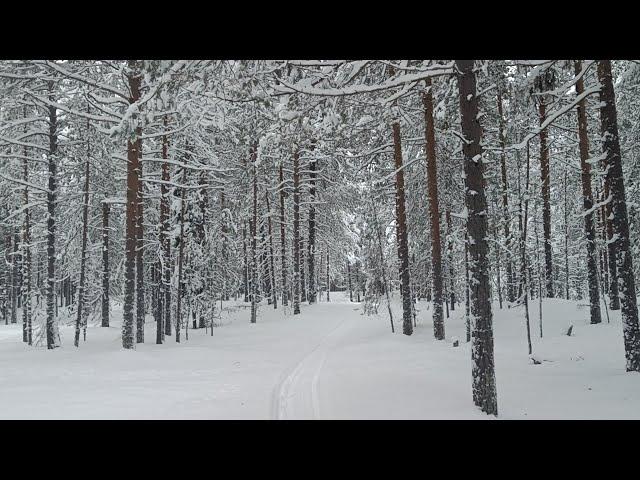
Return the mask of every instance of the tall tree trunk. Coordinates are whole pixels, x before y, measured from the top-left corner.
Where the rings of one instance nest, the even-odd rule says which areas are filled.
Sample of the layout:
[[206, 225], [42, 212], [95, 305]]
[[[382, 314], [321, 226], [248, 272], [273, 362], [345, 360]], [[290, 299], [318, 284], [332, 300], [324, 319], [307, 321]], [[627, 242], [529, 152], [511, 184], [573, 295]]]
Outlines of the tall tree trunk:
[[279, 167], [279, 182], [280, 218], [281, 257], [282, 292], [282, 301], [284, 306], [288, 305], [287, 268], [286, 255], [286, 238], [285, 231], [286, 233], [285, 218], [285, 195], [284, 188], [283, 167], [282, 162]]
[[329, 253], [328, 244], [326, 247], [326, 283], [327, 287], [326, 294], [326, 301], [330, 303], [330, 290], [331, 286], [330, 281], [330, 271], [329, 266], [330, 268], [329, 257]]
[[619, 294], [621, 302], [621, 306], [626, 362], [626, 371], [640, 371], [640, 333], [632, 256], [630, 246], [628, 217], [617, 121], [617, 115], [610, 60], [598, 60], [598, 77], [601, 85], [600, 96], [600, 114], [602, 131], [604, 139], [603, 149], [606, 160], [606, 177], [612, 198], [613, 230], [615, 241]]
[[455, 311], [455, 287], [454, 283], [455, 275], [453, 261], [453, 241], [451, 237], [452, 233], [451, 217], [450, 210], [446, 208], [447, 235], [447, 241], [449, 276], [449, 281], [450, 291], [449, 291], [451, 306], [451, 312]]
[[[540, 133], [540, 164], [542, 192], [543, 210], [543, 223], [544, 237], [545, 259], [546, 291], [547, 297], [554, 298], [553, 277], [552, 248], [551, 243], [551, 222], [550, 199], [550, 180], [549, 157], [549, 151], [547, 143], [547, 129], [545, 128]], [[539, 120], [541, 126], [546, 119], [546, 105], [544, 97], [540, 97], [539, 106]]]
[[[122, 335], [122, 344], [124, 349], [131, 349], [135, 348], [134, 315], [136, 264], [137, 230], [138, 199], [140, 155], [138, 149], [140, 145], [138, 138], [141, 134], [141, 127], [135, 127], [135, 137], [127, 140], [127, 158], [126, 229], [125, 278]], [[140, 89], [142, 77], [137, 61], [129, 60], [130, 71], [128, 75], [128, 82], [131, 95], [128, 103], [133, 104], [140, 99]]]
[[307, 283], [306, 284], [305, 271], [305, 257], [304, 240], [301, 236], [299, 245], [300, 255], [300, 289], [301, 301], [308, 301], [308, 295], [306, 287]]
[[[612, 205], [610, 201], [605, 206], [605, 221], [606, 229], [607, 251], [609, 274], [609, 281], [607, 286], [611, 310], [620, 310], [620, 304], [618, 288], [616, 257], [616, 244], [613, 239]], [[610, 188], [608, 183], [605, 178], [604, 187], [604, 193], [605, 199], [608, 199], [610, 195]]]
[[400, 262], [400, 269], [399, 274], [401, 282], [402, 301], [403, 309], [403, 334], [408, 335], [413, 334], [412, 312], [409, 265], [408, 240], [406, 218], [405, 195], [404, 177], [400, 127], [399, 121], [395, 120], [392, 124], [392, 128], [394, 148], [394, 155], [396, 174], [396, 197], [397, 213], [398, 255]]
[[[160, 210], [160, 240], [162, 251], [162, 272], [163, 298], [162, 305], [163, 309], [162, 322], [164, 330], [162, 336], [162, 340], [164, 341], [165, 336], [170, 336], [172, 330], [171, 323], [171, 239], [169, 235], [170, 223], [170, 192], [169, 187], [170, 177], [169, 164], [166, 160], [168, 159], [168, 142], [167, 135], [163, 135], [162, 140], [162, 156], [163, 160], [162, 167], [162, 175]], [[165, 114], [163, 121], [165, 132], [168, 128], [168, 118]]]
[[470, 283], [469, 270], [468, 251], [469, 249], [468, 234], [469, 233], [465, 232], [465, 321], [466, 339], [466, 343], [471, 341], [470, 309]]
[[252, 165], [253, 181], [253, 210], [251, 226], [251, 285], [252, 289], [251, 304], [251, 314], [250, 323], [256, 323], [257, 317], [258, 286], [257, 243], [257, 224], [258, 220], [257, 211], [257, 196], [258, 192], [257, 181], [257, 142], [252, 148], [250, 152]]
[[293, 156], [293, 185], [294, 189], [293, 196], [293, 252], [294, 256], [293, 263], [294, 271], [293, 284], [293, 303], [294, 315], [300, 313], [300, 232], [299, 228], [300, 218], [300, 188], [299, 184], [300, 180], [299, 169], [299, 151], [296, 145]]
[[272, 228], [272, 220], [270, 207], [268, 190], [265, 190], [265, 199], [267, 211], [268, 225], [268, 230], [270, 253], [269, 257], [270, 267], [270, 277], [272, 297], [272, 301], [275, 309], [277, 309], [277, 291], [275, 279], [274, 254], [274, 250]]
[[[309, 177], [310, 181], [309, 194], [309, 203], [308, 234], [308, 252], [307, 256], [308, 264], [308, 281], [309, 287], [308, 298], [309, 304], [313, 304], [317, 302], [317, 277], [315, 269], [316, 237], [316, 209], [315, 205], [316, 195], [316, 181], [317, 175], [316, 170], [317, 166], [316, 159], [312, 157], [309, 162]], [[312, 141], [310, 149], [312, 154], [315, 148], [315, 141]]]
[[[24, 326], [23, 339], [28, 345], [32, 345], [32, 272], [31, 249], [31, 231], [30, 227], [31, 215], [29, 208], [25, 208], [23, 241], [24, 247], [24, 253], [23, 276], [24, 280], [23, 291], [23, 324]], [[24, 154], [23, 169], [25, 185], [24, 194], [24, 203], [25, 207], [29, 205], [29, 193], [27, 185], [29, 181], [29, 174], [27, 156], [28, 158], [28, 151], [25, 145], [23, 151]], [[26, 107], [24, 107], [24, 118], [27, 117]]]
[[137, 151], [139, 156], [138, 169], [137, 207], [136, 224], [136, 343], [144, 343], [145, 309], [145, 293], [144, 270], [144, 235], [143, 222], [144, 218], [143, 207], [144, 200], [143, 195], [143, 190], [144, 186], [142, 178], [143, 173], [142, 160], [142, 139], [138, 136], [137, 143]]
[[18, 251], [19, 237], [16, 230], [12, 236], [13, 240], [11, 243], [12, 247], [11, 264], [11, 280], [10, 284], [11, 286], [10, 290], [11, 300], [11, 324], [17, 324], [17, 314], [18, 304], [17, 304], [19, 293], [18, 270]]
[[515, 298], [515, 291], [513, 265], [511, 253], [511, 238], [509, 222], [508, 185], [506, 159], [506, 141], [504, 127], [503, 102], [501, 88], [497, 89], [497, 100], [499, 123], [500, 156], [501, 172], [502, 206], [502, 212], [504, 225], [505, 247], [507, 254], [506, 262], [507, 302], [514, 302]]
[[101, 326], [104, 327], [109, 327], [110, 301], [110, 291], [109, 293], [110, 281], [109, 254], [109, 222], [110, 206], [108, 202], [103, 201], [102, 206], [102, 218], [103, 222], [102, 229], [102, 237], [103, 241], [102, 252], [102, 260], [103, 264], [102, 281]]
[[243, 227], [242, 231], [243, 239], [243, 259], [244, 261], [243, 268], [244, 302], [247, 303], [249, 302], [249, 263], [247, 253], [246, 225], [243, 221]]
[[350, 302], [353, 302], [353, 291], [352, 287], [351, 268], [350, 263], [347, 259], [347, 272], [348, 284], [349, 292]]
[[441, 340], [445, 338], [443, 311], [443, 283], [439, 203], [438, 195], [436, 149], [435, 140], [435, 128], [433, 116], [433, 104], [431, 79], [427, 79], [426, 83], [427, 89], [423, 95], [425, 122], [425, 129], [427, 168], [427, 183], [429, 195], [429, 203], [431, 234], [431, 263], [433, 299], [433, 319], [434, 335], [436, 339]]
[[[587, 264], [590, 304], [590, 318], [591, 324], [601, 323], [601, 317], [599, 293], [595, 226], [593, 220], [593, 202], [590, 165], [588, 161], [589, 157], [589, 148], [587, 128], [586, 102], [583, 98], [578, 104], [577, 110], [579, 145], [581, 168], [581, 177], [583, 200], [585, 233], [587, 241]], [[581, 95], [584, 91], [584, 85], [583, 76], [576, 81], [576, 94]], [[582, 63], [577, 59], [574, 63], [575, 75], [579, 76], [582, 72]]]
[[569, 266], [568, 243], [569, 236], [568, 223], [568, 215], [567, 192], [567, 185], [568, 181], [567, 174], [567, 168], [565, 165], [563, 186], [564, 188], [564, 205], [563, 212], [564, 216], [565, 250], [565, 290], [566, 298], [568, 301], [570, 297], [569, 290]]
[[[176, 309], [176, 324], [175, 329], [176, 333], [175, 337], [176, 343], [180, 343], [180, 338], [182, 319], [181, 313], [182, 302], [182, 298], [184, 294], [183, 275], [184, 249], [185, 237], [184, 233], [185, 213], [185, 198], [186, 190], [187, 170], [183, 167], [182, 183], [183, 187], [181, 189], [180, 232], [178, 254], [178, 271], [177, 286]], [[188, 327], [188, 317], [186, 323]]]
[[82, 232], [82, 241], [80, 265], [80, 281], [78, 293], [78, 300], [74, 342], [74, 346], [79, 347], [80, 328], [84, 325], [85, 321], [84, 302], [85, 304], [86, 260], [87, 239], [88, 231], [88, 217], [90, 174], [89, 147], [89, 143], [87, 140], [87, 156], [85, 164], [84, 200], [82, 218], [83, 223]]
[[[57, 112], [54, 106], [49, 106], [49, 149], [48, 162], [47, 223], [47, 303], [46, 312], [47, 316], [46, 327], [47, 349], [53, 349], [59, 346], [57, 339], [57, 330], [55, 304], [55, 238], [56, 216], [57, 184], [57, 158], [58, 152], [57, 131], [58, 127]], [[53, 81], [49, 81], [49, 99], [53, 102]]]
[[465, 183], [466, 191], [465, 197], [468, 214], [467, 229], [470, 240], [469, 253], [471, 257], [471, 289], [470, 293], [471, 313], [473, 321], [472, 353], [473, 401], [486, 414], [498, 415], [494, 365], [492, 315], [489, 282], [489, 265], [487, 235], [487, 203], [485, 195], [481, 140], [481, 128], [478, 118], [478, 98], [476, 92], [476, 81], [472, 60], [457, 60], [456, 64], [459, 72], [458, 78], [462, 135], [466, 140], [463, 144]]

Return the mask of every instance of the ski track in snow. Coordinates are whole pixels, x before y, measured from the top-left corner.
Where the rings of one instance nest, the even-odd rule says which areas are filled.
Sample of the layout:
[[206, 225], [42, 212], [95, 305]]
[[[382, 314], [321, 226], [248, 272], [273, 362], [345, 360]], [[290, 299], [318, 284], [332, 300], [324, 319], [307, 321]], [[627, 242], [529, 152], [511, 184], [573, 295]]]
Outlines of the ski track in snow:
[[320, 402], [318, 385], [321, 372], [332, 344], [332, 339], [336, 337], [336, 333], [349, 321], [350, 317], [346, 316], [313, 348], [287, 370], [283, 374], [274, 389], [272, 397], [271, 419], [321, 419]]

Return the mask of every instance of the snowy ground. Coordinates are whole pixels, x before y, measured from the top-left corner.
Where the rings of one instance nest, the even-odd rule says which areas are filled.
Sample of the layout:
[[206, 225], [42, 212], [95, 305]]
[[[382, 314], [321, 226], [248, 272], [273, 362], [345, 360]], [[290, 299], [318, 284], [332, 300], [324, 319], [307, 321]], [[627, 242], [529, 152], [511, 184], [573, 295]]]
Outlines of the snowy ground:
[[[414, 336], [401, 335], [399, 303], [394, 305], [397, 334], [391, 334], [385, 306], [381, 305], [379, 316], [362, 316], [361, 306], [333, 292], [332, 302], [303, 307], [299, 316], [265, 305], [261, 306], [257, 325], [248, 323], [249, 310], [242, 307], [224, 315], [224, 325], [214, 329], [213, 337], [201, 330], [189, 330], [189, 341], [177, 345], [171, 336], [165, 345], [155, 345], [155, 326], [150, 320], [146, 330], [147, 342], [131, 352], [121, 349], [119, 309], [114, 307], [112, 328], [88, 327], [87, 342], [74, 349], [72, 328], [62, 328], [63, 347], [52, 351], [25, 346], [21, 341], [21, 325], [0, 325], [0, 418], [202, 419], [487, 419], [472, 405], [470, 351], [464, 335], [463, 307], [459, 307], [446, 322], [447, 341], [433, 341], [430, 305], [421, 302]], [[535, 366], [528, 356], [522, 309], [500, 310], [494, 304], [494, 320], [499, 419], [640, 419], [640, 373], [626, 373], [619, 312], [610, 312], [611, 324], [588, 325], [588, 309], [563, 300], [546, 300], [544, 306], [544, 340], [539, 337], [537, 301], [531, 303], [533, 354], [541, 363]], [[569, 323], [574, 325], [573, 336], [565, 336]], [[456, 336], [461, 346], [451, 346]]]

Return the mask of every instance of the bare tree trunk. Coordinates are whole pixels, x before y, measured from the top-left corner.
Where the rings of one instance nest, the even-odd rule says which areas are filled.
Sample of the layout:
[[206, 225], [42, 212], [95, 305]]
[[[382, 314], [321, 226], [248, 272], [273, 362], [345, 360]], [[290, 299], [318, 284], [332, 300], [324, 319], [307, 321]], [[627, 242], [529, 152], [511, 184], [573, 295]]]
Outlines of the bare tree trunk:
[[466, 342], [470, 342], [471, 340], [470, 312], [470, 283], [469, 270], [468, 251], [469, 249], [468, 234], [469, 233], [465, 232], [465, 318]]
[[329, 258], [329, 253], [328, 244], [326, 247], [326, 285], [327, 283], [326, 300], [328, 302], [330, 302], [330, 274], [329, 265], [330, 267]]
[[498, 414], [493, 347], [492, 312], [489, 283], [489, 270], [487, 236], [487, 203], [484, 190], [484, 182], [481, 140], [481, 128], [478, 118], [478, 97], [476, 93], [476, 81], [472, 60], [459, 60], [455, 62], [459, 73], [458, 78], [462, 135], [466, 140], [463, 145], [465, 181], [466, 193], [465, 197], [468, 214], [467, 229], [470, 240], [469, 252], [471, 257], [471, 275], [472, 279], [470, 295], [471, 313], [473, 321], [472, 351], [473, 401], [485, 413], [494, 415]]
[[299, 248], [300, 252], [300, 281], [301, 301], [308, 301], [308, 295], [306, 287], [307, 283], [306, 284], [305, 271], [305, 255], [304, 240], [301, 236], [300, 240], [300, 244]]
[[[170, 192], [168, 184], [170, 181], [169, 163], [165, 161], [162, 164], [162, 176], [160, 210], [160, 240], [162, 251], [162, 277], [163, 293], [162, 310], [163, 308], [162, 322], [164, 330], [162, 334], [162, 342], [166, 337], [171, 335], [171, 260], [171, 239], [168, 234], [170, 227]], [[168, 160], [168, 140], [166, 135], [162, 136], [162, 156], [163, 160]], [[168, 118], [165, 114], [163, 121], [165, 132], [168, 128]]]
[[102, 237], [103, 241], [102, 252], [103, 271], [102, 274], [102, 292], [101, 327], [109, 327], [110, 303], [110, 291], [109, 293], [110, 281], [109, 254], [109, 220], [110, 206], [108, 202], [103, 201], [102, 206], [102, 218], [103, 222], [102, 229]]
[[350, 263], [347, 259], [347, 270], [348, 286], [349, 290], [350, 302], [353, 302], [353, 291], [352, 287], [351, 268]]
[[89, 188], [90, 182], [89, 174], [90, 172], [89, 149], [89, 143], [87, 138], [87, 157], [85, 163], [84, 201], [82, 219], [83, 223], [82, 232], [82, 241], [80, 267], [80, 281], [78, 293], [78, 301], [74, 341], [74, 346], [79, 347], [80, 327], [85, 325], [85, 314], [84, 310], [85, 296], [85, 287], [86, 277], [85, 273], [86, 267], [86, 256], [88, 229]]
[[567, 177], [567, 168], [565, 165], [564, 176], [564, 206], [563, 211], [564, 217], [565, 249], [565, 282], [566, 298], [568, 301], [570, 297], [569, 290], [569, 266], [568, 243], [569, 232], [568, 227], [568, 220], [567, 189], [568, 178]]
[[268, 229], [270, 252], [269, 260], [270, 264], [272, 301], [273, 301], [274, 309], [277, 309], [277, 291], [275, 279], [274, 254], [274, 249], [272, 229], [272, 223], [270, 206], [269, 199], [268, 190], [265, 190], [265, 197], [268, 219]]
[[138, 169], [137, 206], [136, 225], [136, 325], [136, 343], [144, 343], [145, 309], [145, 294], [144, 271], [144, 236], [143, 221], [144, 217], [143, 208], [144, 203], [143, 192], [144, 185], [142, 178], [143, 173], [142, 160], [142, 139], [138, 138], [137, 152], [139, 156]]
[[[310, 179], [309, 198], [309, 216], [308, 220], [309, 224], [308, 235], [308, 255], [307, 253], [309, 287], [308, 298], [309, 304], [313, 304], [317, 302], [317, 277], [315, 269], [316, 237], [316, 210], [315, 206], [316, 194], [316, 180], [317, 176], [316, 171], [317, 164], [315, 158], [311, 158], [309, 162], [309, 175]], [[312, 141], [310, 149], [312, 153], [315, 148], [315, 141]]]
[[[46, 310], [47, 316], [46, 327], [47, 349], [53, 349], [59, 346], [57, 335], [57, 323], [55, 308], [55, 238], [56, 216], [57, 184], [57, 161], [58, 149], [57, 134], [58, 124], [56, 108], [53, 106], [49, 106], [49, 149], [48, 162], [47, 223], [47, 305]], [[53, 101], [53, 81], [49, 81], [49, 99]]]
[[455, 287], [454, 283], [455, 275], [453, 263], [453, 241], [451, 237], [452, 233], [451, 218], [450, 210], [446, 208], [447, 235], [447, 241], [449, 276], [449, 281], [450, 291], [449, 291], [451, 306], [450, 310], [455, 312]]
[[403, 334], [408, 335], [413, 334], [412, 311], [410, 285], [407, 230], [406, 219], [405, 193], [403, 163], [400, 130], [400, 126], [398, 121], [393, 121], [392, 126], [394, 149], [394, 156], [396, 172], [396, 192], [398, 247], [398, 255], [400, 262], [400, 272], [403, 312]]
[[283, 166], [281, 162], [279, 169], [279, 182], [280, 218], [281, 257], [282, 293], [282, 301], [284, 306], [288, 306], [288, 296], [287, 273], [286, 250], [286, 240], [285, 209], [285, 196], [284, 185]]
[[17, 316], [19, 289], [20, 289], [18, 279], [18, 251], [19, 237], [17, 231], [13, 235], [12, 247], [11, 274], [11, 324], [17, 324]]
[[[583, 98], [578, 104], [577, 111], [579, 144], [584, 215], [585, 232], [587, 243], [587, 264], [590, 304], [590, 318], [591, 324], [601, 323], [601, 317], [598, 278], [596, 242], [596, 235], [592, 212], [593, 208], [593, 199], [591, 185], [591, 174], [589, 160], [589, 151], [586, 110], [586, 102]], [[581, 95], [584, 91], [584, 83], [583, 78], [579, 77], [576, 83], [576, 94]], [[574, 66], [576, 76], [580, 75], [582, 70], [582, 63], [576, 59]]]
[[[186, 190], [187, 170], [183, 167], [182, 183], [181, 194], [180, 232], [180, 240], [178, 252], [178, 270], [177, 287], [176, 310], [176, 325], [175, 329], [176, 333], [175, 337], [177, 343], [180, 343], [181, 321], [182, 319], [181, 314], [182, 298], [184, 293], [183, 278], [183, 267], [184, 249], [185, 237], [184, 233], [185, 213], [185, 198]], [[188, 327], [188, 317], [186, 323]]]
[[258, 219], [257, 214], [257, 194], [258, 190], [257, 185], [257, 143], [251, 149], [250, 153], [252, 165], [253, 177], [253, 212], [251, 225], [251, 285], [252, 289], [251, 304], [251, 314], [250, 323], [256, 323], [257, 318], [258, 284], [257, 248], [257, 223]]
[[504, 122], [502, 92], [498, 87], [497, 96], [497, 101], [499, 121], [499, 132], [500, 150], [501, 170], [502, 204], [502, 210], [504, 226], [505, 248], [507, 255], [506, 261], [507, 301], [512, 303], [515, 299], [515, 291], [513, 267], [511, 252], [511, 237], [509, 225], [508, 186], [507, 176], [506, 157], [506, 142], [504, 128]]
[[[545, 254], [546, 291], [547, 297], [554, 298], [553, 279], [552, 245], [551, 244], [551, 223], [550, 200], [550, 185], [549, 152], [547, 142], [547, 129], [545, 128], [540, 133], [540, 162], [542, 190], [544, 242]], [[541, 127], [546, 119], [546, 104], [543, 96], [539, 102], [539, 119]]]
[[640, 329], [638, 321], [638, 313], [632, 255], [630, 250], [629, 229], [626, 199], [617, 121], [617, 115], [610, 60], [598, 60], [598, 77], [601, 85], [600, 96], [600, 114], [603, 137], [603, 149], [606, 159], [606, 181], [608, 182], [612, 199], [613, 229], [616, 247], [616, 263], [618, 278], [619, 296], [620, 296], [627, 371], [640, 371]]
[[[126, 239], [125, 276], [122, 337], [122, 344], [124, 349], [131, 349], [135, 347], [134, 319], [134, 308], [136, 284], [135, 280], [136, 274], [135, 268], [136, 262], [137, 230], [138, 200], [138, 190], [140, 183], [138, 176], [139, 172], [140, 155], [138, 150], [140, 146], [137, 137], [141, 135], [141, 127], [137, 127], [134, 139], [129, 139], [127, 143], [127, 172]], [[133, 104], [140, 99], [140, 88], [142, 78], [137, 61], [129, 60], [130, 73], [128, 75], [129, 88], [131, 93], [128, 103]]]
[[433, 115], [433, 101], [431, 89], [431, 80], [427, 79], [426, 83], [427, 89], [423, 95], [425, 118], [425, 131], [427, 166], [427, 181], [429, 196], [429, 203], [431, 234], [431, 265], [433, 292], [433, 317], [434, 335], [436, 339], [441, 340], [445, 338], [443, 311], [443, 281], [439, 206], [437, 176], [437, 166], [435, 144], [435, 129]]
[[[31, 214], [29, 208], [25, 208], [24, 229], [23, 237], [24, 251], [23, 278], [24, 278], [23, 309], [23, 339], [28, 345], [32, 345], [32, 282], [31, 239], [30, 221]], [[24, 145], [24, 157], [23, 165], [25, 186], [24, 193], [24, 205], [29, 206], [29, 193], [28, 189], [29, 175], [27, 158], [28, 154], [27, 147]], [[24, 117], [26, 117], [26, 106], [24, 109]]]
[[293, 212], [294, 216], [293, 223], [293, 251], [294, 255], [293, 264], [294, 269], [293, 286], [293, 301], [294, 315], [300, 313], [300, 232], [299, 228], [300, 218], [300, 189], [299, 184], [300, 180], [299, 169], [299, 151], [296, 145], [293, 156], [293, 185], [294, 189], [293, 198]]
[[[610, 202], [605, 205], [605, 215], [607, 250], [609, 273], [608, 291], [611, 310], [620, 310], [620, 302], [618, 288], [616, 257], [616, 243], [613, 239], [613, 223], [611, 219], [612, 215], [612, 204]], [[608, 183], [605, 178], [604, 187], [604, 194], [605, 198], [609, 198], [610, 194], [610, 188]]]

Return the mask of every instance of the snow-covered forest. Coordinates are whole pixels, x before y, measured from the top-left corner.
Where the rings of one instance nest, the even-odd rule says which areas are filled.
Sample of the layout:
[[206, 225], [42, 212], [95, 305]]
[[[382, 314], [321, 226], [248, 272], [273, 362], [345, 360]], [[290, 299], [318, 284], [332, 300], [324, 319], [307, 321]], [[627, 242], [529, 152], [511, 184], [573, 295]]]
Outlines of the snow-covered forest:
[[0, 75], [0, 418], [158, 418], [343, 419], [640, 418], [640, 343], [636, 283], [640, 275], [640, 173], [640, 62], [609, 60], [170, 60], [1, 60]]

